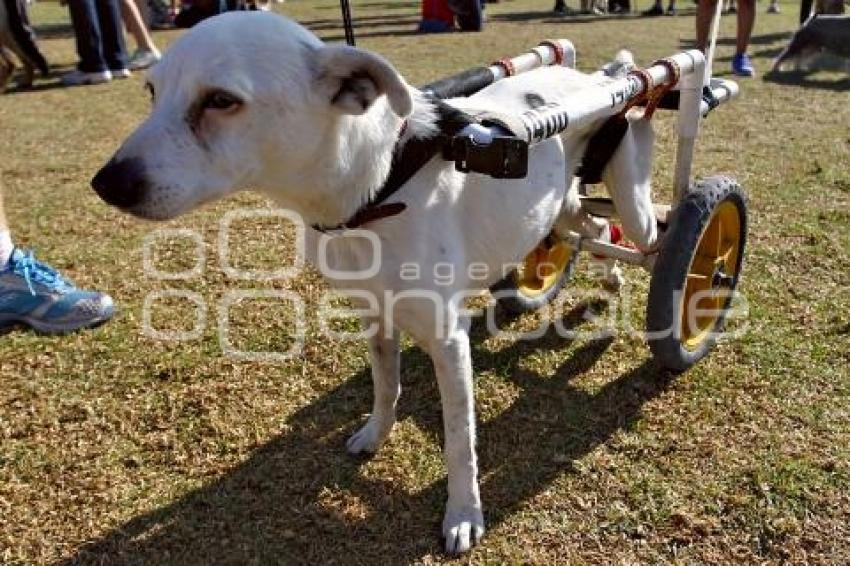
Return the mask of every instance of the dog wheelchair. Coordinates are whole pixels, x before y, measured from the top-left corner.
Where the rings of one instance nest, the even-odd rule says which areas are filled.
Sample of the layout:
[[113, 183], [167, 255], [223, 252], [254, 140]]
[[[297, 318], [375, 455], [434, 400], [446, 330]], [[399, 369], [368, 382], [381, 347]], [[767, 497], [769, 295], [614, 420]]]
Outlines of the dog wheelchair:
[[[613, 239], [607, 240], [584, 237], [576, 232], [549, 236], [527, 255], [524, 261], [497, 286], [500, 305], [516, 313], [537, 310], [552, 300], [568, 281], [580, 251], [644, 267], [651, 273], [646, 315], [647, 341], [658, 364], [673, 371], [684, 371], [711, 351], [727, 316], [740, 277], [747, 232], [747, 207], [744, 192], [732, 178], [712, 177], [692, 183], [690, 173], [700, 118], [739, 94], [735, 82], [710, 77], [710, 66], [701, 52], [694, 50], [676, 54], [621, 78], [579, 90], [566, 101], [546, 105], [499, 121], [470, 124], [455, 134], [443, 149], [444, 157], [455, 161], [457, 171], [487, 174], [497, 178], [525, 178], [527, 171], [529, 146], [578, 127], [604, 119], [602, 129], [591, 137], [582, 165], [583, 179], [598, 182], [598, 174], [619, 145], [618, 131], [625, 127], [625, 112], [635, 106], [643, 106], [646, 119], [657, 109], [678, 110], [678, 135], [672, 204], [664, 208], [667, 218], [659, 221], [659, 238], [653, 249], [645, 252]], [[484, 67], [471, 69], [424, 86], [422, 91], [439, 100], [470, 95], [499, 80], [545, 65], [575, 66], [575, 49], [568, 40], [546, 41], [525, 54]], [[616, 218], [618, 213], [611, 198], [590, 198], [580, 189], [582, 209], [593, 217]], [[587, 175], [587, 169], [596, 169], [597, 175]]]

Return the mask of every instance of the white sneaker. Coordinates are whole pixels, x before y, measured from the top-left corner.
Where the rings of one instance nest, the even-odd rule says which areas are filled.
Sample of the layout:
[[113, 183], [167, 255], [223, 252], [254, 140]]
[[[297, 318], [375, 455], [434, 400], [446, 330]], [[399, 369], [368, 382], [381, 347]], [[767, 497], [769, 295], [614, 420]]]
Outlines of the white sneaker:
[[126, 68], [122, 68], [124, 69], [111, 70], [112, 77], [115, 79], [125, 79], [129, 78], [133, 75], [130, 70]]
[[158, 51], [139, 48], [135, 52], [130, 59], [128, 67], [132, 70], [140, 70], [145, 69], [155, 64], [161, 59], [161, 55]]
[[108, 82], [112, 80], [112, 73], [108, 70], [97, 72], [85, 72], [77, 69], [62, 76], [60, 81], [67, 86], [74, 86], [99, 84]]

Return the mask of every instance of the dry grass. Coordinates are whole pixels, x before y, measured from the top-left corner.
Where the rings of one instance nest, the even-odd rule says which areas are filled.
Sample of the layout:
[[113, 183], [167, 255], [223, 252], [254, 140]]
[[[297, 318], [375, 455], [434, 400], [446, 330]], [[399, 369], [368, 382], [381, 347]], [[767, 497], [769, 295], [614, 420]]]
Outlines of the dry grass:
[[[153, 341], [140, 332], [141, 303], [149, 292], [166, 288], [197, 290], [211, 306], [226, 291], [252, 285], [227, 278], [217, 265], [214, 246], [221, 214], [239, 205], [262, 205], [257, 197], [240, 196], [170, 224], [202, 233], [209, 261], [203, 278], [166, 283], [144, 277], [140, 247], [153, 226], [119, 215], [99, 202], [86, 185], [89, 177], [147, 111], [147, 98], [137, 79], [85, 89], [55, 89], [55, 79], [38, 82], [36, 90], [0, 97], [3, 185], [16, 237], [83, 284], [112, 292], [122, 309], [114, 321], [98, 330], [64, 337], [44, 337], [18, 330], [0, 339], [0, 562], [237, 563], [394, 563], [442, 561], [438, 533], [445, 494], [438, 399], [429, 360], [413, 346], [404, 351], [402, 417], [387, 447], [373, 460], [359, 463], [343, 454], [343, 441], [369, 409], [371, 388], [364, 344], [311, 339], [300, 359], [275, 365], [232, 361], [222, 356], [214, 330], [182, 344]], [[477, 335], [474, 347], [483, 495], [490, 533], [471, 556], [475, 562], [753, 562], [786, 560], [843, 563], [850, 561], [850, 402], [850, 229], [850, 111], [847, 78], [817, 74], [803, 85], [744, 80], [742, 100], [705, 121], [696, 167], [698, 175], [729, 171], [749, 190], [752, 225], [743, 289], [750, 302], [749, 332], [724, 345], [693, 370], [674, 379], [653, 368], [643, 341], [622, 334], [609, 339], [564, 341], [550, 334], [535, 342], [514, 342]], [[549, 0], [505, 0], [488, 8], [490, 23], [482, 34], [414, 36], [418, 2], [355, 1], [361, 44], [386, 54], [414, 84], [519, 51], [546, 37], [569, 37], [578, 46], [580, 66], [590, 70], [622, 47], [631, 47], [642, 61], [669, 54], [692, 41], [692, 17], [582, 21], [552, 18]], [[240, 347], [286, 347], [291, 328], [261, 303], [246, 303], [235, 320]], [[50, 2], [34, 6], [35, 21], [46, 27], [44, 50], [58, 69], [75, 63], [64, 11]], [[762, 71], [792, 30], [796, 7], [789, 2], [780, 16], [759, 15], [752, 50]], [[261, 266], [290, 247], [265, 225], [241, 226], [236, 239], [246, 264]], [[327, 37], [341, 38], [335, 1], [292, 1], [280, 7]], [[671, 175], [671, 121], [661, 117], [657, 171], [661, 186]], [[299, 291], [313, 309], [322, 284], [312, 272], [276, 287]], [[173, 241], [156, 261], [169, 268], [192, 266], [184, 245]], [[161, 325], [178, 330], [192, 325], [186, 305], [156, 314]], [[647, 279], [630, 270], [629, 288], [637, 303], [625, 309], [640, 318]], [[720, 47], [721, 68], [728, 66], [730, 43]], [[177, 33], [157, 33], [159, 43], [171, 42]], [[525, 317], [513, 326], [533, 327], [536, 317]], [[582, 328], [579, 306], [568, 322]], [[573, 291], [594, 288], [583, 276]]]

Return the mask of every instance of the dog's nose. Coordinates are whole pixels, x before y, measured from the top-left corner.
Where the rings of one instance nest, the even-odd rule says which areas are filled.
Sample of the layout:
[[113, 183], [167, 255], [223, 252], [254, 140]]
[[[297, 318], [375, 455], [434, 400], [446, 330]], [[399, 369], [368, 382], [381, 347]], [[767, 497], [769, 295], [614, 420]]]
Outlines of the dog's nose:
[[121, 208], [130, 208], [142, 202], [148, 189], [148, 182], [143, 164], [140, 160], [131, 158], [119, 160], [113, 158], [99, 171], [91, 181], [91, 186], [104, 201], [111, 205]]

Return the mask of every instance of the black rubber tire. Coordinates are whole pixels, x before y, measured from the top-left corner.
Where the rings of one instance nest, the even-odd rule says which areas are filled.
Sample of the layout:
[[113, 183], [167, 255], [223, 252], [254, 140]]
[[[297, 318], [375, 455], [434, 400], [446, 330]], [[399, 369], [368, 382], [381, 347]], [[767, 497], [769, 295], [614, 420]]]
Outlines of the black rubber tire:
[[554, 285], [541, 294], [534, 296], [529, 296], [521, 292], [516, 285], [515, 270], [509, 274], [490, 288], [491, 292], [501, 307], [508, 312], [518, 315], [538, 310], [551, 302], [566, 285], [571, 278], [578, 256], [578, 252], [573, 250], [571, 257]]
[[717, 333], [722, 329], [732, 299], [731, 295], [726, 301], [712, 331], [698, 347], [689, 350], [682, 344], [680, 323], [682, 314], [681, 295], [684, 289], [692, 259], [703, 231], [717, 206], [726, 201], [733, 203], [738, 211], [740, 223], [740, 238], [738, 258], [731, 290], [736, 289], [740, 278], [746, 242], [747, 228], [747, 207], [745, 194], [735, 180], [720, 176], [714, 176], [697, 182], [684, 197], [675, 210], [652, 273], [646, 310], [648, 342], [655, 360], [661, 367], [678, 372], [685, 371], [704, 357], [715, 346]]

